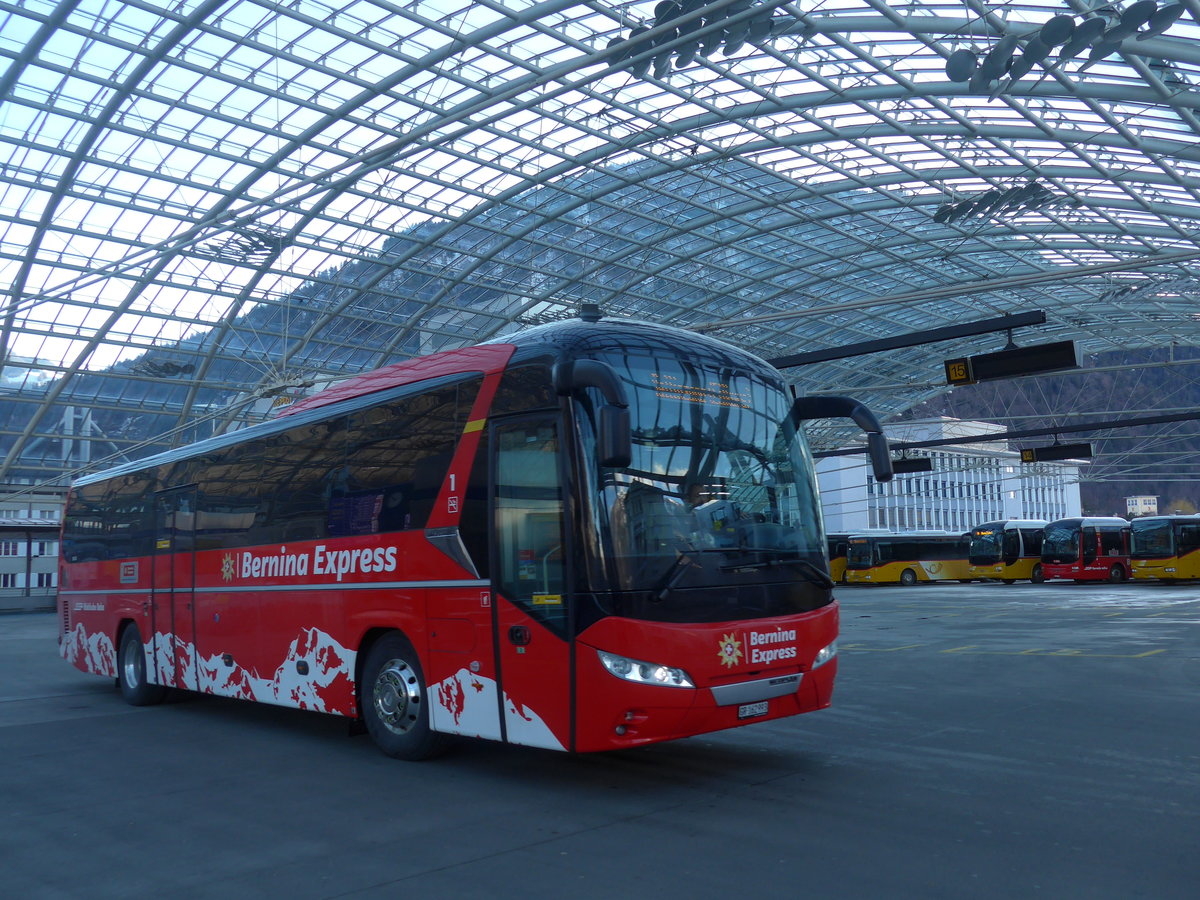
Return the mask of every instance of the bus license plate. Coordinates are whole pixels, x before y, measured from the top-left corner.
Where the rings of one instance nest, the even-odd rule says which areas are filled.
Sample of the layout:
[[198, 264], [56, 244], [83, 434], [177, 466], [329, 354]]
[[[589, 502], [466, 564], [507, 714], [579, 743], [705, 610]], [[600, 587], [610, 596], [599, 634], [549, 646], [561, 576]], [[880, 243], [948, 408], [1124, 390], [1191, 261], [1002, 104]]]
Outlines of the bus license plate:
[[742, 719], [766, 715], [768, 711], [768, 701], [763, 701], [740, 705], [738, 708], [738, 718]]

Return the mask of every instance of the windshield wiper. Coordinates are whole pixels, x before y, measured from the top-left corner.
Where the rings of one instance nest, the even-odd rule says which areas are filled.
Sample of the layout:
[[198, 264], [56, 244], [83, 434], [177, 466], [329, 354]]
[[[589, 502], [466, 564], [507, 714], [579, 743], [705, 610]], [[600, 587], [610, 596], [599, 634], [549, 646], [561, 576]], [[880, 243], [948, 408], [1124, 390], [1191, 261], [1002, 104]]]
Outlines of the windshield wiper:
[[663, 577], [655, 593], [654, 600], [662, 602], [666, 597], [676, 586], [689, 565], [693, 563], [692, 556], [695, 554], [725, 552], [723, 548], [692, 548], [685, 551], [681, 551]]
[[[802, 557], [775, 556], [767, 558], [730, 563], [720, 567], [722, 571], [753, 570], [774, 566], [780, 566], [784, 565], [797, 567], [806, 579], [827, 589], [832, 589], [835, 585], [833, 579], [823, 570], [815, 565], [806, 558]], [[772, 553], [777, 551], [752, 550], [748, 552]]]

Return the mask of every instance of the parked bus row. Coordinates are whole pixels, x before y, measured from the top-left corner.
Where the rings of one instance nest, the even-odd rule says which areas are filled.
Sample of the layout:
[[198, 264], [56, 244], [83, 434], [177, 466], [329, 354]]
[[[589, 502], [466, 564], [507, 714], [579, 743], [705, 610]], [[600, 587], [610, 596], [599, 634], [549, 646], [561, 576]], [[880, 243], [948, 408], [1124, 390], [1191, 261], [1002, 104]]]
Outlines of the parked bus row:
[[1053, 521], [1016, 519], [983, 523], [965, 534], [937, 532], [833, 534], [828, 539], [831, 577], [842, 583], [914, 585], [920, 582], [989, 580], [1010, 584], [1020, 581], [1039, 583], [1052, 580], [1123, 582], [1131, 579], [1164, 581], [1200, 579], [1200, 516], [1158, 516], [1127, 520], [1120, 517], [1077, 517]]

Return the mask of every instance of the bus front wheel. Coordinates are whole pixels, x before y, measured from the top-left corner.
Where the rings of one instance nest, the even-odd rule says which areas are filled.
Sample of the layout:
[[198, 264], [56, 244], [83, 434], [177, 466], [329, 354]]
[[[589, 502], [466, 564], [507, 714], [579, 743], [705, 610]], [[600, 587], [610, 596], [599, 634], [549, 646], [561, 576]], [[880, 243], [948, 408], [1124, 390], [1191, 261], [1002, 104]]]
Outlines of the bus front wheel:
[[431, 730], [423, 675], [415, 651], [409, 641], [397, 631], [384, 636], [370, 649], [363, 669], [360, 693], [360, 708], [365, 725], [374, 742], [384, 754], [395, 758], [413, 761], [425, 759], [435, 755], [443, 748], [444, 736]]
[[1114, 564], [1110, 569], [1108, 579], [1110, 583], [1121, 583], [1125, 581], [1125, 573], [1123, 568], [1119, 564]]
[[135, 706], [153, 705], [159, 703], [165, 698], [167, 688], [148, 682], [145, 652], [137, 627], [129, 623], [121, 633], [118, 657], [118, 683], [123, 699], [128, 703]]
[[916, 584], [918, 579], [914, 570], [905, 568], [901, 574], [900, 583], [904, 586], [912, 586]]
[[1044, 583], [1045, 579], [1044, 573], [1041, 565], [1039, 563], [1033, 567], [1031, 575], [1031, 582], [1037, 584]]

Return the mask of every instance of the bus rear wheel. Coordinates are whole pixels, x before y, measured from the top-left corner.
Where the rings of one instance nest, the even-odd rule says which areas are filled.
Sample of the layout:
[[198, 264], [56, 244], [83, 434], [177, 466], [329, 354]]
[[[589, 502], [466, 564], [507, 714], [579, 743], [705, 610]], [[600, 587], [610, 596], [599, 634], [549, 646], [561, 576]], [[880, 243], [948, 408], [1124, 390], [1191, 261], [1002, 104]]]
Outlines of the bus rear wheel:
[[369, 651], [362, 673], [360, 688], [360, 708], [365, 725], [373, 741], [384, 754], [395, 758], [413, 761], [431, 758], [443, 749], [445, 736], [435, 732], [430, 728], [424, 680], [416, 654], [410, 642], [401, 633], [393, 632], [382, 637]]
[[130, 705], [139, 706], [152, 705], [162, 702], [166, 694], [166, 687], [148, 682], [145, 652], [137, 627], [130, 623], [124, 629], [119, 640], [118, 663], [118, 685], [123, 698]]
[[1118, 564], [1114, 564], [1110, 569], [1108, 579], [1109, 583], [1121, 583], [1125, 581], [1125, 573], [1123, 568]]
[[905, 568], [901, 574], [900, 579], [900, 583], [904, 586], [912, 586], [916, 584], [918, 579], [916, 574], [913, 569]]
[[1044, 583], [1045, 579], [1044, 572], [1040, 564], [1036, 564], [1032, 569], [1031, 578], [1031, 583], [1038, 584]]

